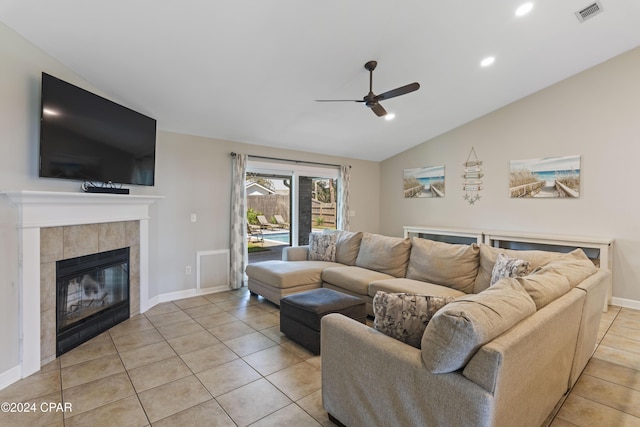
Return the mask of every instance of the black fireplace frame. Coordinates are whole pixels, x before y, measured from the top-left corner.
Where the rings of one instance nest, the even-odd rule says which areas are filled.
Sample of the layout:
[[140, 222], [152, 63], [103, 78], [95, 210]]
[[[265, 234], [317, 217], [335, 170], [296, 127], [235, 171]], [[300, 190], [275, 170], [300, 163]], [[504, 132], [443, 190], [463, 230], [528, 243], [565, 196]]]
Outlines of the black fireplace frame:
[[[131, 269], [130, 262], [130, 247], [118, 249], [56, 262], [56, 357], [60, 356], [130, 317], [130, 273]], [[61, 284], [67, 282], [69, 278], [82, 274], [91, 273], [112, 266], [121, 264], [126, 261], [129, 274], [126, 275], [126, 299], [107, 307], [103, 310], [90, 315], [64, 327], [60, 327], [58, 320], [61, 300], [65, 296]]]

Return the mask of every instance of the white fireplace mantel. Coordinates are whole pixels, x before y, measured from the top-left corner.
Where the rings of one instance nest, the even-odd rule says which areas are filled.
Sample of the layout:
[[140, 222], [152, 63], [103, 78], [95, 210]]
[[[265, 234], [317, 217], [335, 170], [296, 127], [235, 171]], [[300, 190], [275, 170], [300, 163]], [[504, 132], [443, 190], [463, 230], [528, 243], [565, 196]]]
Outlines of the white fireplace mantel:
[[50, 227], [126, 221], [140, 221], [140, 298], [141, 310], [149, 304], [148, 292], [149, 278], [148, 274], [149, 230], [149, 206], [156, 201], [163, 198], [162, 196], [104, 194], [42, 191], [29, 191], [25, 190], [0, 192], [18, 207], [19, 271], [20, 297], [20, 354], [21, 376], [26, 377], [40, 369], [40, 285], [40, 228]]

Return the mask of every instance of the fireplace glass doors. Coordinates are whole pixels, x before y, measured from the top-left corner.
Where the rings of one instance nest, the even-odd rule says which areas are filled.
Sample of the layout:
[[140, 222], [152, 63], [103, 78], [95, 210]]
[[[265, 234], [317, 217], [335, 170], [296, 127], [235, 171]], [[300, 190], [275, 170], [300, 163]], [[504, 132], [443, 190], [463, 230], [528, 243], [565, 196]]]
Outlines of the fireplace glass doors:
[[129, 248], [115, 250], [66, 260], [58, 261], [56, 270], [57, 306], [57, 357], [129, 317]]

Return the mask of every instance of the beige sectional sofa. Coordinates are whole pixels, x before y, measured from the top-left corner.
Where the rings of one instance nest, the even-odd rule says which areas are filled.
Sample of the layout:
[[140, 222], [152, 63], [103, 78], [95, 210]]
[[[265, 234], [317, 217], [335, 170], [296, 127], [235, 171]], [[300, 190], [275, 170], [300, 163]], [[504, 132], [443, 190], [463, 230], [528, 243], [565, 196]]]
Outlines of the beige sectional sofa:
[[[594, 351], [601, 311], [610, 279], [609, 271], [596, 268], [580, 249], [567, 254], [542, 251], [514, 251], [483, 245], [457, 245], [417, 238], [411, 240], [364, 233], [341, 232], [336, 240], [335, 261], [308, 261], [309, 248], [290, 248], [282, 260], [248, 265], [249, 289], [278, 303], [280, 297], [290, 293], [322, 286], [358, 296], [366, 300], [369, 314], [377, 291], [457, 297], [437, 312], [426, 327], [420, 348], [413, 347], [360, 323], [336, 314], [324, 316], [321, 327], [323, 404], [331, 416], [348, 426], [540, 426], [578, 377]], [[518, 278], [503, 278], [490, 287], [494, 264], [500, 253], [529, 261], [533, 274]]]

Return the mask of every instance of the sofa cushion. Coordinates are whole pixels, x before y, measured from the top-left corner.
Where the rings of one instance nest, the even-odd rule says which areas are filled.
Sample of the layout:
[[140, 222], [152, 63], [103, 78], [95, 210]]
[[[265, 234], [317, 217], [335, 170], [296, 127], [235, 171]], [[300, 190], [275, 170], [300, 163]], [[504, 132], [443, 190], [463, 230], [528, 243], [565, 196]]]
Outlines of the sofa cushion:
[[524, 260], [529, 261], [531, 271], [553, 260], [562, 258], [564, 254], [557, 252], [534, 250], [514, 250], [497, 248], [484, 244], [480, 244], [480, 265], [476, 279], [473, 292], [478, 293], [489, 287], [495, 262], [499, 254], [503, 253], [507, 256]]
[[426, 295], [437, 296], [457, 297], [466, 295], [466, 293], [444, 286], [406, 278], [393, 278], [391, 279], [377, 280], [370, 283], [368, 290], [369, 296], [374, 297], [378, 291], [393, 293], [406, 293]]
[[509, 257], [502, 253], [500, 253], [497, 258], [492, 271], [492, 275], [490, 283], [490, 286], [494, 285], [498, 280], [507, 277], [521, 277], [530, 273], [530, 264], [528, 261], [516, 258]]
[[371, 282], [378, 280], [394, 278], [393, 276], [375, 271], [353, 266], [332, 266], [322, 271], [322, 281], [343, 289], [351, 293], [359, 295], [368, 295], [368, 287]]
[[336, 261], [342, 264], [354, 266], [358, 255], [363, 234], [362, 232], [354, 232], [343, 230], [329, 229], [327, 228], [323, 230], [323, 234], [336, 234]]
[[378, 291], [373, 299], [374, 323], [374, 328], [385, 334], [414, 347], [420, 348], [422, 336], [427, 325], [436, 312], [454, 299], [453, 297], [431, 296], [403, 293], [389, 293]]
[[341, 230], [337, 233], [336, 250], [336, 262], [350, 266], [354, 266], [360, 249], [361, 241], [363, 236], [363, 232], [352, 232]]
[[515, 278], [506, 278], [478, 294], [461, 297], [439, 310], [429, 323], [422, 338], [422, 358], [428, 370], [433, 373], [441, 373], [452, 372], [461, 368], [468, 362], [478, 349], [536, 311], [536, 305]]
[[363, 233], [360, 249], [357, 257], [355, 265], [362, 268], [376, 271], [390, 275], [394, 277], [404, 277], [406, 272], [411, 246], [410, 240], [396, 237], [391, 237], [368, 233]]
[[587, 278], [596, 273], [598, 269], [586, 255], [583, 250], [579, 248], [569, 253], [564, 255], [560, 259], [554, 260], [537, 269], [534, 271], [540, 273], [553, 271], [561, 274], [568, 279], [571, 288], [575, 287]]
[[265, 261], [247, 265], [246, 270], [246, 274], [251, 278], [277, 288], [288, 288], [296, 286], [311, 284], [320, 284], [322, 281], [321, 276], [324, 269], [340, 265], [332, 262], [314, 261], [298, 261], [294, 262], [286, 261]]
[[520, 284], [534, 301], [537, 310], [542, 308], [559, 297], [567, 293], [570, 289], [569, 281], [566, 277], [559, 273], [554, 271], [539, 272], [522, 277], [516, 278]]
[[440, 242], [419, 238], [413, 238], [409, 263], [406, 276], [408, 278], [446, 286], [467, 293], [472, 293], [479, 266], [479, 248], [477, 244], [468, 245]]
[[325, 261], [336, 262], [336, 240], [337, 234], [310, 233], [309, 238], [309, 260], [314, 261]]

